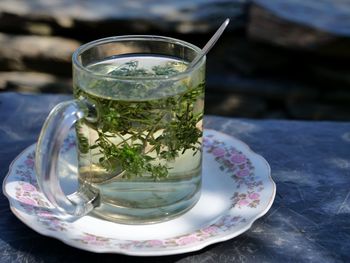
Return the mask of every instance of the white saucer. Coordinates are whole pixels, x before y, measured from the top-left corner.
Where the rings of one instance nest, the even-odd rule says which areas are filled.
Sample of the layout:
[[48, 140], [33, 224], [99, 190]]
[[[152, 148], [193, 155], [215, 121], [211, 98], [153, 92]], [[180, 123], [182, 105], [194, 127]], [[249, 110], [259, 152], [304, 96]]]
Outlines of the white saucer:
[[[212, 130], [205, 130], [203, 144], [203, 186], [200, 200], [191, 210], [179, 217], [166, 222], [148, 225], [128, 225], [112, 223], [88, 215], [72, 223], [59, 220], [55, 215], [56, 212], [39, 190], [34, 169], [34, 156], [35, 144], [24, 150], [12, 163], [3, 184], [3, 191], [9, 200], [12, 212], [23, 222], [38, 233], [58, 239], [71, 246], [85, 250], [102, 253], [116, 253], [141, 256], [148, 256], [178, 254], [197, 250], [214, 243], [230, 239], [248, 230], [254, 221], [265, 214], [271, 206], [275, 197], [276, 187], [270, 175], [270, 167], [263, 157], [252, 152], [246, 144], [228, 135]], [[75, 140], [74, 136], [69, 136], [62, 147], [60, 158], [60, 168], [62, 175], [62, 186], [68, 194], [74, 190], [77, 184], [76, 179], [70, 175], [76, 173], [76, 163]]]

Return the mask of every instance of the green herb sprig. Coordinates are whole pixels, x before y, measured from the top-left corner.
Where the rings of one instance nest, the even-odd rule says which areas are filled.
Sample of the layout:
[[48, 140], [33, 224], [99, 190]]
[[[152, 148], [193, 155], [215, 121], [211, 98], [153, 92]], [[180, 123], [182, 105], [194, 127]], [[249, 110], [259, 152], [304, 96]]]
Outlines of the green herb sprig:
[[[109, 172], [124, 171], [123, 176], [128, 178], [146, 176], [150, 176], [155, 180], [167, 177], [170, 168], [166, 163], [174, 159], [188, 150], [193, 150], [195, 155], [201, 150], [199, 140], [202, 135], [201, 127], [197, 126], [203, 117], [202, 111], [195, 112], [195, 103], [204, 96], [204, 82], [194, 87], [189, 87], [184, 83], [169, 83], [168, 89], [176, 96], [161, 96], [161, 98], [141, 101], [125, 100], [115, 100], [94, 95], [103, 90], [112, 93], [122, 92], [122, 95], [136, 96], [133, 92], [143, 91], [144, 93], [157, 91], [157, 83], [147, 83], [140, 89], [134, 82], [132, 87], [123, 83], [100, 80], [87, 89], [92, 92], [87, 92], [79, 87], [75, 87], [75, 96], [84, 98], [94, 102], [99, 120], [95, 123], [90, 123], [86, 120], [81, 120], [77, 125], [79, 149], [83, 154], [90, 150], [97, 149], [100, 155], [98, 164]], [[144, 76], [171, 75], [179, 72], [171, 61], [164, 66], [153, 67], [151, 71], [138, 67], [137, 61], [129, 61], [108, 74], [115, 76]], [[88, 147], [88, 140], [78, 129], [86, 125], [97, 131], [98, 138]], [[120, 138], [119, 142], [115, 143], [112, 138]]]

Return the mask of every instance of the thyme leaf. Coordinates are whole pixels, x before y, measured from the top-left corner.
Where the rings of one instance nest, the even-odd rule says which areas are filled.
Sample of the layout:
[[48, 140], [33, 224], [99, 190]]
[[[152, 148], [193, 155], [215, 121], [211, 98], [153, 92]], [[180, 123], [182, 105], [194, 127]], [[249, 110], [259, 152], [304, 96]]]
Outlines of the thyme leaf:
[[[124, 170], [123, 176], [127, 178], [149, 176], [156, 180], [167, 177], [170, 168], [167, 163], [173, 160], [188, 150], [192, 150], [195, 154], [201, 150], [199, 141], [202, 135], [202, 131], [198, 124], [203, 119], [203, 112], [195, 109], [195, 105], [198, 100], [203, 99], [204, 89], [204, 82], [192, 87], [184, 83], [173, 83], [162, 90], [157, 90], [157, 83], [143, 83], [141, 89], [138, 83], [130, 85], [123, 83], [111, 83], [100, 79], [87, 89], [92, 92], [87, 92], [78, 86], [75, 87], [75, 96], [85, 98], [94, 102], [99, 117], [97, 123], [90, 123], [85, 119], [79, 121], [77, 130], [79, 149], [82, 154], [90, 150], [99, 150], [99, 165], [109, 172]], [[156, 66], [149, 70], [138, 67], [137, 61], [130, 61], [118, 67], [108, 74], [116, 76], [144, 76], [171, 75], [177, 73], [183, 65], [170, 62], [163, 66]], [[153, 99], [140, 101], [108, 99], [113, 97], [120, 98], [120, 92], [131, 97], [142, 96], [142, 94], [133, 94], [141, 90], [146, 92], [161, 92], [157, 99]], [[85, 125], [97, 132], [98, 138], [88, 146], [88, 140], [80, 130]], [[102, 90], [113, 95], [101, 97], [93, 94], [100, 94]], [[168, 88], [174, 96], [167, 96], [161, 93]], [[113, 138], [118, 138], [117, 144]]]

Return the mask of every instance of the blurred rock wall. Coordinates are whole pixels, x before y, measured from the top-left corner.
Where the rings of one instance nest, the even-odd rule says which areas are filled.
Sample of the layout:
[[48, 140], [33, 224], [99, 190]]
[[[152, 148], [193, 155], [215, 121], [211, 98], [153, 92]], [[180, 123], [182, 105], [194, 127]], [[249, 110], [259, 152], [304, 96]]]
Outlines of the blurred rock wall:
[[71, 93], [71, 54], [81, 44], [98, 38], [116, 35], [133, 34], [151, 34], [164, 35], [183, 39], [202, 47], [227, 16], [232, 20], [229, 27], [208, 57], [207, 68], [206, 114], [259, 118], [350, 120], [350, 37], [350, 2], [339, 0], [304, 1], [300, 0], [180, 0], [176, 1], [136, 0], [125, 1], [103, 0], [69, 0], [53, 1], [1, 0], [0, 5], [0, 91], [14, 91], [40, 93]]

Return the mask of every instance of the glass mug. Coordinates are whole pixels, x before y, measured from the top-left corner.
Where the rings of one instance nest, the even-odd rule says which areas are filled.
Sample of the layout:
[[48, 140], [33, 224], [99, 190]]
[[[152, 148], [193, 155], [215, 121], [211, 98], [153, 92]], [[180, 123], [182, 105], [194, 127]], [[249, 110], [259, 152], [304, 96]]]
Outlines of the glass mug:
[[[173, 218], [189, 210], [199, 200], [201, 185], [201, 170], [202, 154], [201, 149], [205, 78], [205, 57], [194, 67], [187, 70], [187, 66], [201, 50], [197, 47], [184, 41], [166, 37], [154, 36], [121, 36], [101, 39], [86, 44], [77, 49], [73, 55], [73, 88], [74, 100], [60, 103], [51, 112], [45, 122], [38, 140], [36, 151], [36, 168], [38, 184], [46, 197], [60, 212], [63, 217], [78, 218], [87, 214], [117, 223], [138, 224], [159, 222]], [[61, 145], [73, 126], [75, 130], [77, 141], [78, 169], [78, 190], [67, 197], [60, 186], [57, 164]]]

